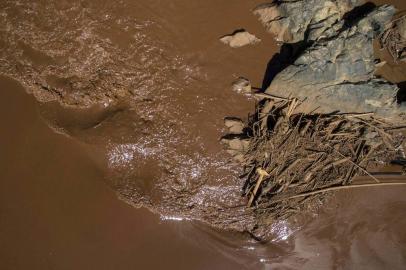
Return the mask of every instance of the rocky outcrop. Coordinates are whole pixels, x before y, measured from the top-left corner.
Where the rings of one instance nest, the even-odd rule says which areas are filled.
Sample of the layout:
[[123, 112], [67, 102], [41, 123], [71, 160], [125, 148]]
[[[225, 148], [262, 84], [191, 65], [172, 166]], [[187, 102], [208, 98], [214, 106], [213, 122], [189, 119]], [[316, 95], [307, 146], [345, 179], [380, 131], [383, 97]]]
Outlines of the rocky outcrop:
[[261, 5], [254, 9], [254, 14], [258, 15], [261, 22], [267, 27], [268, 31], [275, 35], [277, 40], [286, 43], [294, 43], [306, 40], [315, 40], [322, 36], [329, 36], [334, 30], [333, 26], [337, 26], [337, 23], [341, 21], [344, 15], [362, 2], [362, 0], [327, 0], [323, 1], [317, 0], [287, 0], [285, 1], [275, 1], [271, 3]]
[[[385, 24], [390, 21], [395, 12], [395, 7], [387, 5], [375, 9], [360, 20], [355, 21], [351, 24], [340, 22], [336, 23], [341, 27], [336, 33], [327, 38], [320, 37], [318, 41], [304, 51], [295, 62], [276, 76], [267, 90], [266, 93], [287, 97], [291, 95], [302, 100], [306, 99], [306, 103], [313, 109], [318, 108], [319, 112], [341, 111], [346, 112], [375, 112], [383, 116], [390, 116], [399, 112], [396, 100], [397, 86], [374, 76], [375, 67], [374, 58], [373, 39], [384, 30]], [[333, 25], [331, 29], [336, 29]]]

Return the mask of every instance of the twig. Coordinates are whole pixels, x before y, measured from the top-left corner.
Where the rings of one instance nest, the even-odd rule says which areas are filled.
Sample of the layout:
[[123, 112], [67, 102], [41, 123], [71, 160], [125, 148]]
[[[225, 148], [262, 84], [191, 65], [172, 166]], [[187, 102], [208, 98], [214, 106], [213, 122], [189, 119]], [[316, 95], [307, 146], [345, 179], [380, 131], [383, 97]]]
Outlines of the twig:
[[397, 130], [401, 130], [406, 129], [406, 126], [400, 126], [396, 127], [388, 128], [384, 129], [387, 131]]
[[[372, 125], [372, 124], [365, 121], [363, 119], [357, 118], [358, 120], [367, 125], [371, 127], [372, 128], [376, 129], [378, 132], [383, 137], [385, 137], [390, 140], [391, 143], [393, 143], [393, 140], [391, 136], [386, 132], [382, 129], [376, 126], [377, 125]], [[393, 149], [394, 148], [393, 145], [387, 145], [392, 147], [388, 147]]]
[[[360, 169], [369, 176], [377, 183], [381, 183], [380, 182], [377, 178], [372, 175], [367, 171], [363, 168], [354, 162], [350, 159], [348, 158], [348, 161], [352, 163], [355, 166]], [[333, 151], [334, 151], [344, 158], [347, 158], [347, 157], [332, 147], [328, 145], [329, 147], [333, 149]]]
[[269, 202], [272, 204], [286, 200], [315, 195], [321, 193], [340, 190], [356, 188], [374, 187], [385, 186], [391, 186], [406, 185], [406, 182], [391, 182], [387, 183], [379, 183], [363, 184], [351, 185], [343, 186], [339, 186], [327, 188], [322, 189], [304, 193], [292, 196], [285, 198], [283, 198]]
[[373, 152], [381, 146], [382, 146], [383, 143], [378, 143], [378, 144], [371, 147], [369, 152], [366, 155], [359, 163], [360, 166], [363, 162], [368, 161], [368, 159]]
[[350, 169], [347, 176], [345, 182], [344, 180], [344, 184], [348, 184], [351, 180], [354, 170], [355, 164], [356, 166], [358, 161], [359, 163], [359, 158], [362, 150], [364, 146], [365, 142], [366, 141], [362, 140], [357, 147], [357, 148], [355, 152], [355, 160], [352, 162], [353, 164]]
[[337, 115], [344, 116], [349, 118], [356, 117], [361, 117], [374, 115], [374, 113], [372, 112], [368, 112], [370, 113], [349, 113], [339, 114]]
[[248, 203], [248, 207], [250, 207], [252, 204], [256, 195], [261, 184], [264, 179], [265, 176], [269, 176], [269, 175], [266, 171], [261, 168], [259, 168], [255, 171], [259, 174], [259, 178], [252, 193]]
[[261, 98], [270, 99], [281, 100], [286, 101], [290, 101], [293, 99], [291, 98], [286, 98], [282, 97], [269, 94], [263, 93], [257, 93], [254, 95]]

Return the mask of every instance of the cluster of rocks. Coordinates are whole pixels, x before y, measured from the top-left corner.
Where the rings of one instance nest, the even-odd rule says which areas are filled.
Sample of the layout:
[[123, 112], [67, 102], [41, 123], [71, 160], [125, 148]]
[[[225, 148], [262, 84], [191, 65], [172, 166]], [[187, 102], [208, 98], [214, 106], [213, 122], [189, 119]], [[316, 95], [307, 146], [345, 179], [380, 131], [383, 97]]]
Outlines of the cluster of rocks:
[[[292, 63], [274, 76], [269, 86], [255, 96], [263, 98], [245, 126], [240, 119], [226, 118], [225, 124], [229, 132], [222, 140], [230, 154], [245, 170], [241, 177], [246, 178], [241, 192], [249, 200], [247, 205], [256, 214], [257, 225], [253, 231], [255, 235], [264, 235], [260, 232], [279, 218], [285, 218], [306, 209], [314, 209], [317, 202], [327, 190], [350, 185], [355, 176], [365, 174], [373, 178], [367, 170], [395, 160], [405, 159], [402, 144], [405, 137], [398, 131], [404, 126], [405, 108], [397, 98], [399, 89], [396, 85], [375, 76], [376, 65], [373, 42], [387, 30], [397, 9], [390, 5], [376, 6], [370, 3], [364, 4], [357, 0], [285, 0], [261, 5], [253, 11], [277, 40], [295, 48]], [[233, 83], [233, 89], [241, 92], [250, 81], [240, 78]]]
[[[397, 85], [375, 76], [376, 64], [373, 43], [375, 39], [383, 35], [389, 28], [396, 9], [390, 5], [376, 6], [372, 4], [363, 4], [359, 1], [353, 0], [297, 0], [293, 1], [276, 1], [272, 3], [261, 5], [254, 10], [254, 14], [258, 15], [260, 20], [277, 39], [292, 47], [300, 43], [299, 51], [292, 63], [276, 75], [269, 85], [259, 97], [265, 97], [258, 109], [261, 115], [267, 115], [274, 101], [271, 97], [275, 97], [287, 100], [295, 98], [301, 101], [296, 111], [307, 113], [372, 113], [390, 122], [403, 123], [405, 115], [405, 106], [397, 98], [399, 94], [399, 89]], [[245, 149], [250, 145], [246, 138], [247, 134], [241, 132], [240, 138], [244, 143], [238, 142], [235, 133], [231, 132], [229, 120], [226, 119], [226, 125], [230, 130], [231, 136], [226, 136], [223, 140], [229, 151], [237, 161], [241, 160]], [[248, 85], [251, 92], [251, 87], [247, 79], [240, 78], [233, 83], [233, 90], [243, 92], [244, 85]], [[402, 25], [403, 20], [397, 20], [397, 24]], [[235, 118], [232, 123], [236, 123]]]
[[[335, 111], [345, 112], [372, 112], [382, 117], [394, 120], [402, 119], [404, 115], [404, 108], [397, 99], [399, 89], [396, 85], [374, 75], [377, 65], [375, 59], [373, 41], [384, 34], [390, 32], [388, 27], [397, 9], [390, 5], [376, 6], [370, 3], [364, 4], [363, 0], [289, 0], [287, 1], [276, 1], [258, 6], [253, 12], [257, 15], [268, 31], [274, 35], [276, 40], [297, 48], [294, 62], [274, 77], [267, 89], [263, 89], [265, 93], [283, 97], [294, 97], [303, 101], [301, 111], [308, 112], [316, 110], [320, 113], [327, 113]], [[253, 35], [245, 31], [238, 31], [233, 34], [223, 37], [221, 41], [235, 48], [250, 44], [254, 44], [260, 41]], [[251, 93], [251, 86], [248, 80], [244, 78], [238, 78], [233, 84], [233, 90], [243, 93]], [[397, 36], [401, 38], [406, 26], [406, 20], [399, 20], [395, 23]], [[399, 41], [394, 53], [402, 53], [404, 47], [399, 48]]]
[[377, 7], [371, 4], [366, 4], [359, 6], [360, 1], [342, 0], [328, 0], [322, 1], [308, 0], [276, 2], [259, 6], [254, 12], [266, 26], [271, 33], [275, 34], [277, 39], [286, 43], [294, 43], [301, 42], [305, 44], [303, 50], [292, 64], [277, 75], [264, 93], [287, 97], [295, 97], [301, 100], [305, 100], [301, 109], [306, 112], [316, 110], [321, 113], [327, 113], [335, 111], [346, 112], [373, 112], [382, 117], [396, 119], [403, 117], [404, 107], [397, 102], [396, 97], [399, 90], [397, 86], [383, 79], [375, 77], [374, 73], [376, 68], [375, 63], [373, 40], [381, 35], [397, 10], [392, 5], [385, 5]]
[[242, 162], [244, 159], [244, 154], [248, 151], [250, 143], [249, 138], [244, 138], [245, 130], [245, 123], [241, 119], [233, 117], [227, 117], [223, 120], [225, 125], [228, 130], [228, 135], [222, 138], [221, 142], [228, 146], [226, 151], [232, 156], [235, 161]]

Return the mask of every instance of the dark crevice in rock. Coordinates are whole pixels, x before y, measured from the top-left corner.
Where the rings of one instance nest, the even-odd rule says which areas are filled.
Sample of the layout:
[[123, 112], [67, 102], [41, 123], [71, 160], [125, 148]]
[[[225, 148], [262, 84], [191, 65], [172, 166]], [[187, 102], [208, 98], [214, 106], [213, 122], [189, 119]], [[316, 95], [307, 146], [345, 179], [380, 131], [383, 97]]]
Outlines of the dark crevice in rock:
[[398, 83], [399, 91], [397, 93], [396, 99], [398, 104], [404, 104], [405, 101], [406, 103], [406, 81], [405, 81]]
[[345, 30], [355, 25], [362, 19], [367, 16], [370, 13], [376, 8], [375, 4], [371, 2], [368, 2], [360, 6], [355, 7], [355, 8], [348, 12], [343, 16]]

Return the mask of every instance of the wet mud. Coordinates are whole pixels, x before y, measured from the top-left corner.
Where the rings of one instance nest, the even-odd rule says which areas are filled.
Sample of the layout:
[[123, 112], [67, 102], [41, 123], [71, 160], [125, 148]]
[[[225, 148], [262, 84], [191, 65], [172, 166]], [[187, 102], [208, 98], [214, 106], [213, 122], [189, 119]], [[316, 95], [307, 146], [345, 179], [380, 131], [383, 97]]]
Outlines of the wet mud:
[[[0, 6], [0, 73], [16, 80], [1, 78], [3, 116], [9, 116], [1, 126], [9, 132], [3, 132], [2, 145], [6, 150], [2, 157], [2, 193], [1, 230], [5, 245], [1, 252], [7, 269], [25, 269], [28, 264], [37, 269], [85, 268], [96, 263], [100, 269], [166, 268], [189, 269], [253, 269], [324, 269], [328, 268], [349, 269], [402, 269], [405, 264], [406, 244], [405, 221], [401, 218], [405, 208], [404, 188], [374, 188], [355, 191], [339, 191], [318, 213], [304, 213], [293, 220], [281, 221], [270, 226], [270, 239], [266, 242], [257, 241], [249, 232], [255, 225], [254, 217], [246, 208], [246, 200], [241, 195], [241, 170], [223, 149], [218, 139], [225, 133], [223, 117], [231, 114], [245, 119], [255, 106], [255, 100], [232, 90], [231, 83], [241, 76], [250, 78], [252, 85], [259, 88], [269, 83], [274, 73], [286, 66], [283, 60], [276, 65], [267, 66], [281, 49], [250, 12], [259, 1], [238, 1], [220, 4], [216, 1], [173, 1], [164, 5], [159, 1], [112, 1], [108, 3], [96, 1], [1, 1]], [[259, 44], [235, 49], [220, 43], [219, 38], [242, 27], [262, 40]], [[402, 84], [406, 79], [404, 66], [389, 61], [378, 72], [392, 82]], [[41, 120], [34, 116], [33, 101], [22, 95], [17, 82], [39, 101], [38, 110]], [[136, 207], [145, 207], [161, 216], [161, 220], [145, 210], [132, 208], [116, 198], [113, 192], [125, 202]], [[20, 118], [18, 110], [11, 115], [10, 109], [25, 110], [25, 105], [32, 109]], [[402, 9], [405, 3], [395, 3]]]

